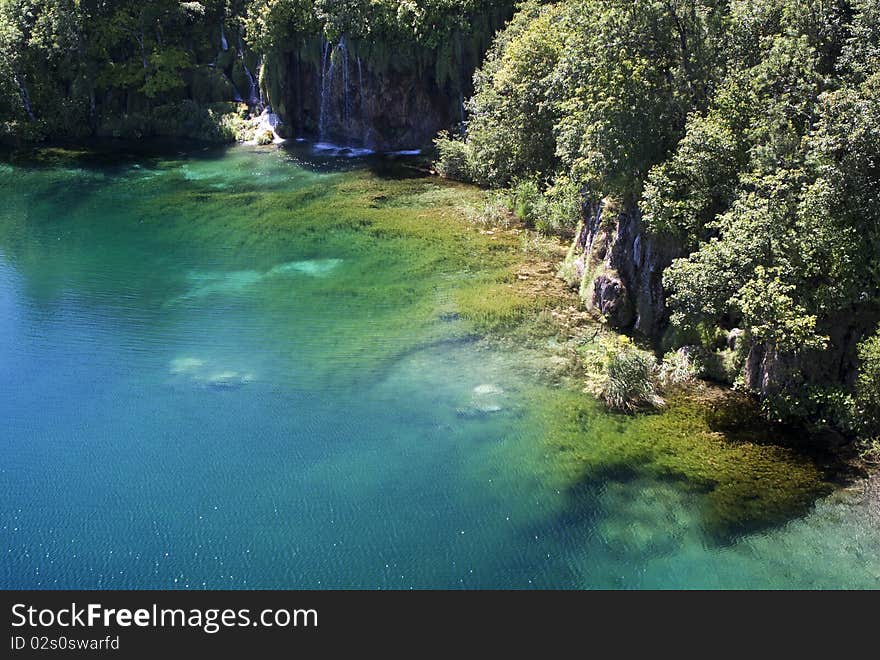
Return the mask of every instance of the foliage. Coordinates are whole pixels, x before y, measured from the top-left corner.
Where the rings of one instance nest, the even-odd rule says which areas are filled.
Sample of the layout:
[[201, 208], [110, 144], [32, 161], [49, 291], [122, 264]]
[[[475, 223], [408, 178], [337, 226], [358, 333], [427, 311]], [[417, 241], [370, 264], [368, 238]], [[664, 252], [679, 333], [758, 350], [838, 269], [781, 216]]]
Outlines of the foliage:
[[609, 408], [626, 412], [632, 412], [643, 408], [663, 405], [663, 401], [656, 392], [655, 383], [657, 372], [657, 364], [655, 358], [650, 353], [628, 346], [618, 351], [611, 352], [607, 358], [606, 377], [601, 393], [601, 398]]
[[691, 353], [685, 350], [667, 352], [658, 367], [657, 379], [663, 388], [671, 388], [692, 383], [697, 379], [701, 369], [699, 362]]
[[439, 175], [445, 178], [461, 181], [467, 181], [473, 178], [473, 169], [471, 161], [470, 151], [465, 143], [456, 139], [447, 131], [443, 131], [433, 140], [439, 156], [436, 165], [436, 169]]
[[[5, 131], [18, 136], [80, 137], [96, 132], [102, 123], [118, 124], [122, 115], [147, 116], [157, 107], [190, 100], [202, 105], [244, 97], [253, 77], [259, 76], [262, 55], [275, 56], [270, 65], [281, 77], [286, 53], [308, 48], [314, 63], [320, 63], [323, 40], [350, 42], [352, 50], [369, 57], [374, 68], [414, 68], [429, 81], [432, 68], [438, 85], [452, 99], [470, 92], [469, 72], [475, 68], [495, 28], [510, 15], [514, 0], [315, 0], [203, 0], [199, 2], [114, 0], [0, 0], [0, 119]], [[262, 86], [278, 88], [286, 80], [261, 79]], [[204, 85], [206, 75], [214, 82]]]
[[[754, 53], [729, 76], [740, 96], [720, 94], [705, 119], [695, 119], [670, 162], [652, 170], [643, 204], [653, 231], [679, 234], [695, 250], [664, 273], [674, 325], [688, 328], [700, 323], [745, 328], [747, 345], [761, 344], [786, 355], [809, 360], [831, 346], [831, 330], [871, 315], [879, 302], [880, 208], [877, 192], [880, 174], [874, 162], [880, 146], [877, 63], [863, 41], [840, 37], [836, 46], [817, 47], [824, 37], [814, 32], [798, 33], [792, 24], [771, 22], [759, 44], [761, 57], [753, 62]], [[812, 420], [823, 419], [843, 429], [854, 429], [845, 390], [831, 397], [821, 393], [841, 389], [833, 383], [802, 384], [791, 380], [778, 383], [769, 404], [774, 416]], [[810, 6], [814, 18], [805, 25], [821, 26], [836, 22], [835, 5]], [[873, 15], [857, 14], [844, 35], [865, 34], [863, 22]], [[838, 61], [828, 64], [829, 51], [845, 53]], [[707, 123], [721, 139], [705, 139]]]
[[[195, 71], [199, 65], [213, 67], [220, 51], [220, 27], [229, 16], [242, 11], [242, 1], [208, 0], [201, 2], [180, 2], [176, 0], [98, 2], [93, 0], [0, 0], [0, 119], [16, 124], [18, 136], [28, 137], [35, 132], [24, 127], [26, 123], [41, 125], [41, 134], [56, 137], [81, 137], [95, 132], [105, 123], [117, 126], [125, 122], [124, 116], [144, 118], [142, 124], [165, 120], [149, 116], [156, 109], [189, 100], [198, 103], [200, 114], [211, 102], [232, 101], [231, 85], [227, 96], [198, 98]], [[101, 132], [114, 132], [109, 126]]]
[[249, 4], [245, 20], [253, 43], [264, 50], [282, 47], [296, 34], [319, 35], [335, 43], [343, 36], [362, 41], [391, 43], [400, 42], [415, 42], [430, 48], [438, 48], [452, 33], [469, 30], [475, 15], [494, 10], [506, 11], [513, 3], [505, 0], [401, 0], [258, 0]]
[[[738, 328], [737, 349], [704, 345], [703, 370], [730, 380], [745, 368], [750, 347], [774, 354], [787, 364], [838, 360], [837, 379], [818, 369], [790, 379], [781, 371], [768, 387], [794, 418], [830, 419], [842, 427], [850, 426], [845, 398], [853, 396], [842, 376], [856, 365], [854, 341], [841, 342], [848, 332], [860, 336], [880, 304], [880, 121], [880, 10], [876, 0], [680, 0], [670, 1], [566, 0], [550, 4], [527, 1], [495, 43], [478, 75], [466, 133], [456, 145], [448, 135], [440, 159], [456, 166], [457, 177], [509, 189], [517, 207], [538, 227], [559, 231], [579, 221], [583, 204], [611, 197], [630, 213], [640, 212], [649, 235], [674, 242], [686, 253], [662, 273], [671, 325], [664, 347], [672, 350], [708, 333], [724, 336]], [[581, 203], [564, 204], [562, 221], [533, 195], [536, 186], [548, 203], [562, 190]], [[538, 224], [552, 214], [555, 222]]]
[[543, 181], [546, 196], [556, 203], [544, 217], [546, 229], [571, 229], [577, 222], [580, 205], [571, 202], [576, 195], [597, 198], [610, 194], [626, 198], [639, 192], [648, 169], [667, 155], [683, 132], [688, 112], [704, 106], [717, 57], [713, 46], [719, 38], [722, 2], [589, 0], [552, 3], [524, 2], [513, 20], [497, 38], [475, 80], [476, 92], [468, 106], [470, 113], [466, 136], [458, 149], [444, 145], [439, 163], [480, 184], [506, 187], [518, 181]]
[[855, 413], [861, 427], [868, 433], [876, 434], [880, 433], [880, 328], [877, 333], [861, 342], [858, 347], [859, 371], [856, 388]]
[[488, 191], [482, 204], [475, 208], [467, 209], [467, 215], [474, 224], [489, 228], [502, 228], [507, 229], [513, 224], [514, 220], [509, 207], [508, 201], [504, 195], [497, 191]]

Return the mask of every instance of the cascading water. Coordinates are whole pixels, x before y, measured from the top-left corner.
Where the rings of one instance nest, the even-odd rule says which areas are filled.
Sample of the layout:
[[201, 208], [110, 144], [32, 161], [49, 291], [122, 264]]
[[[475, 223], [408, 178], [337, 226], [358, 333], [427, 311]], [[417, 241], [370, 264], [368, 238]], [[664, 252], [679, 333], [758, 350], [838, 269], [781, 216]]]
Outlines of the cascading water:
[[278, 127], [282, 124], [281, 118], [276, 114], [272, 112], [271, 108], [267, 106], [258, 118], [259, 122], [256, 127], [254, 133], [258, 136], [265, 134], [267, 132], [271, 132], [272, 136], [272, 143], [279, 144], [285, 141], [277, 132]]
[[257, 82], [247, 65], [245, 55], [241, 34], [239, 32], [238, 39], [238, 52], [242, 65], [244, 73], [248, 80], [250, 89], [249, 88], [248, 104], [252, 106], [257, 106], [261, 105], [261, 99]]
[[[266, 108], [267, 104], [267, 100], [264, 94], [262, 86], [258, 84], [259, 101], [260, 107]], [[257, 77], [258, 80], [262, 80], [264, 72], [263, 70], [264, 64], [264, 58], [261, 54], [258, 64]]]
[[325, 42], [323, 48], [321, 78], [321, 92], [319, 118], [319, 141], [323, 142], [325, 140], [328, 114], [328, 104], [331, 92], [333, 68], [332, 46], [329, 42]]
[[364, 103], [365, 99], [363, 81], [363, 74], [362, 63], [359, 55], [357, 58], [358, 76], [358, 93], [361, 117], [361, 139], [363, 146], [367, 147], [367, 132], [365, 107]]
[[350, 64], [349, 51], [344, 36], [334, 45], [325, 41], [322, 53], [319, 122], [319, 143], [325, 143], [339, 135], [356, 138], [357, 130], [351, 130], [356, 126], [357, 120], [355, 108], [355, 99], [357, 98], [360, 117], [360, 142], [366, 145], [366, 128], [363, 87], [363, 67], [360, 57], [355, 58], [357, 66], [357, 89], [352, 89], [354, 83]]
[[36, 117], [32, 109], [30, 98], [26, 85], [25, 85], [22, 77], [15, 73], [13, 76], [15, 82], [18, 87], [22, 106], [30, 121], [36, 121]]
[[221, 48], [225, 53], [228, 49], [228, 42], [225, 33], [225, 27], [222, 21], [220, 24], [220, 30]]
[[343, 129], [349, 127], [349, 117], [351, 113], [349, 88], [348, 65], [348, 51], [345, 45], [344, 35], [340, 40], [338, 47], [342, 62], [343, 107], [342, 111], [343, 117]]
[[235, 85], [233, 80], [227, 75], [223, 72], [223, 77], [228, 81], [232, 88], [233, 92], [233, 100], [238, 103], [245, 103], [245, 101], [236, 85]]

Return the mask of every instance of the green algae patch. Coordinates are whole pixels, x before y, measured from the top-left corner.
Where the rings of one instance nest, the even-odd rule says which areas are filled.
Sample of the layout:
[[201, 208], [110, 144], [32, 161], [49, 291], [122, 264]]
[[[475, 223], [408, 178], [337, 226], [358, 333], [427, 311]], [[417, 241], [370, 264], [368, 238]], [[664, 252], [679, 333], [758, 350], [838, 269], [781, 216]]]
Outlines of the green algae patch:
[[456, 303], [462, 317], [473, 323], [479, 332], [497, 332], [513, 328], [538, 312], [544, 302], [539, 298], [523, 294], [510, 283], [498, 282], [476, 282], [456, 290]]
[[[522, 257], [516, 233], [484, 231], [469, 220], [486, 195], [476, 187], [440, 180], [408, 167], [389, 163], [346, 165], [345, 161], [313, 163], [296, 151], [237, 148], [188, 151], [182, 155], [117, 153], [111, 168], [90, 166], [110, 160], [110, 155], [84, 150], [44, 150], [42, 158], [61, 159], [75, 167], [49, 176], [37, 158], [30, 159], [41, 171], [21, 170], [29, 204], [37, 211], [59, 194], [76, 188], [78, 203], [52, 222], [65, 239], [23, 241], [44, 231], [20, 212], [0, 229], [5, 252], [22, 267], [39, 269], [40, 254], [17, 252], [17, 245], [45, 243], [45, 252], [82, 295], [101, 303], [137, 293], [168, 314], [206, 313], [227, 308], [252, 310], [254, 319], [272, 316], [263, 331], [275, 345], [290, 346], [291, 373], [306, 388], [331, 380], [363, 383], [379, 377], [394, 361], [423, 345], [469, 337], [519, 318], [535, 306], [529, 296], [507, 288]], [[92, 283], [87, 273], [109, 259], [117, 262], [120, 277]], [[142, 256], [159, 254], [169, 263], [191, 264], [190, 268], [165, 269], [145, 261]]]
[[[608, 413], [599, 404], [576, 392], [556, 389], [539, 396], [532, 411], [541, 418], [539, 424], [553, 476], [567, 486], [604, 479], [611, 475], [638, 475], [672, 481], [699, 494], [702, 528], [709, 537], [722, 541], [734, 535], [782, 523], [807, 511], [817, 499], [832, 489], [816, 460], [786, 445], [790, 439], [768, 426], [760, 434], [754, 424], [730, 427], [725, 419], [727, 402], [716, 400], [701, 401], [681, 395], [674, 397], [663, 412], [630, 416]], [[748, 405], [737, 397], [736, 406]]]

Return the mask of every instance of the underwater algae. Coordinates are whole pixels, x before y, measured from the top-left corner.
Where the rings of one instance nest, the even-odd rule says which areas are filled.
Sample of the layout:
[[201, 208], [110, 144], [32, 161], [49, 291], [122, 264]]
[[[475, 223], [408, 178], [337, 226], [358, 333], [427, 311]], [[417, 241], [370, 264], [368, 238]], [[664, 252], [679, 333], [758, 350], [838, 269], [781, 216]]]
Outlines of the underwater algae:
[[[726, 403], [703, 400], [688, 394], [673, 395], [662, 410], [631, 415], [610, 412], [583, 394], [571, 391], [556, 390], [538, 395], [538, 403], [529, 410], [540, 417], [541, 438], [555, 478], [568, 487], [588, 481], [614, 480], [623, 481], [643, 476], [676, 482], [679, 486], [698, 494], [701, 524], [708, 537], [723, 541], [735, 535], [781, 523], [806, 512], [818, 498], [831, 492], [831, 485], [817, 459], [785, 444], [784, 431], [766, 425], [759, 436], [718, 422]], [[751, 410], [751, 425], [761, 424], [757, 411]], [[734, 404], [749, 407], [749, 402], [737, 396]]]
[[[355, 316], [368, 313], [383, 329], [380, 337], [362, 333], [356, 326], [335, 329], [350, 356], [388, 366], [407, 353], [433, 341], [484, 336], [513, 337], [506, 350], [518, 351], [517, 344], [536, 344], [535, 330], [553, 335], [559, 323], [539, 324], [552, 311], [572, 304], [573, 298], [560, 295], [557, 289], [540, 290], [516, 277], [525, 260], [517, 231], [485, 231], [468, 220], [485, 195], [475, 187], [419, 176], [397, 178], [361, 171], [325, 175], [291, 194], [282, 190], [260, 193], [256, 207], [250, 197], [243, 203], [250, 209], [249, 240], [256, 245], [285, 235], [300, 244], [313, 243], [312, 255], [337, 254], [344, 260], [348, 250], [358, 250], [358, 268], [347, 272], [341, 264], [323, 292], [332, 297], [341, 291]], [[546, 387], [546, 373], [560, 352], [550, 350], [528, 363], [537, 389], [522, 395], [526, 410], [520, 424], [536, 423], [537, 441], [548, 448], [550, 479], [573, 483], [627, 473], [671, 480], [699, 495], [701, 525], [708, 535], [719, 539], [781, 522], [801, 514], [832, 489], [816, 459], [793, 448], [788, 432], [764, 424], [750, 400], [739, 396], [711, 401], [679, 392], [663, 410], [632, 416], [610, 413], [577, 386], [577, 379], [567, 379], [563, 387]], [[224, 207], [242, 193], [212, 192], [212, 203]], [[732, 407], [740, 409], [733, 424], [720, 421]]]

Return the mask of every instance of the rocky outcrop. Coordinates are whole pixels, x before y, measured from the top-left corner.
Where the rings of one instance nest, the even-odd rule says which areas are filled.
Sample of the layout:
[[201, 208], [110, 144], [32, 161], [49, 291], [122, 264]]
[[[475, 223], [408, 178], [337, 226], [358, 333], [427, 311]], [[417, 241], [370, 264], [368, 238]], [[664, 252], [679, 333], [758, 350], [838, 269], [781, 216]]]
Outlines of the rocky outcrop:
[[[587, 307], [601, 314], [609, 325], [621, 331], [634, 331], [660, 346], [668, 325], [668, 313], [662, 280], [664, 270], [677, 258], [686, 255], [686, 248], [670, 237], [657, 236], [646, 232], [638, 209], [631, 205], [616, 206], [608, 200], [585, 204], [576, 234], [560, 274], [572, 288], [577, 288]], [[844, 310], [821, 325], [821, 332], [828, 336], [827, 348], [820, 351], [781, 352], [773, 346], [757, 341], [741, 328], [732, 328], [722, 335], [717, 346], [704, 346], [698, 349], [710, 358], [707, 362], [707, 376], [731, 383], [738, 377], [744, 386], [764, 398], [816, 384], [853, 384], [857, 374], [856, 347], [861, 338], [873, 332], [880, 320], [880, 309], [853, 308]], [[712, 369], [708, 367], [729, 358], [732, 365]]]
[[[686, 254], [686, 249], [671, 238], [646, 233], [639, 211], [631, 205], [617, 207], [607, 199], [599, 202], [585, 204], [576, 234], [560, 274], [570, 286], [577, 288], [587, 307], [601, 314], [609, 325], [621, 331], [635, 331], [659, 346], [668, 325], [668, 314], [662, 280], [664, 270], [677, 258]], [[793, 392], [813, 384], [836, 384], [852, 385], [857, 375], [856, 347], [860, 339], [874, 331], [880, 318], [880, 309], [845, 309], [822, 325], [821, 332], [828, 336], [827, 348], [820, 351], [781, 352], [771, 345], [756, 340], [740, 328], [729, 329], [716, 347], [703, 346], [699, 350], [708, 358], [706, 366], [732, 358], [731, 365], [707, 370], [707, 376], [731, 383], [738, 378], [744, 386], [763, 398]]]
[[645, 232], [640, 213], [632, 204], [618, 209], [608, 200], [585, 204], [575, 238], [560, 274], [573, 287], [577, 287], [587, 306], [602, 314], [611, 325], [620, 330], [634, 330], [648, 338], [659, 338], [667, 320], [662, 278], [664, 269], [670, 265], [673, 259], [683, 254], [683, 248], [670, 239], [651, 235]]
[[316, 43], [297, 51], [278, 56], [266, 64], [263, 82], [269, 104], [284, 120], [289, 136], [384, 151], [418, 148], [429, 144], [438, 131], [463, 120], [461, 102], [463, 95], [452, 83], [438, 84], [432, 74], [415, 68], [375, 65], [368, 56], [362, 56], [343, 39], [338, 44]]
[[466, 18], [451, 26], [437, 26], [442, 32], [415, 35], [404, 29], [381, 35], [353, 28], [337, 37], [334, 30], [308, 34], [292, 34], [263, 58], [260, 69], [260, 87], [267, 102], [284, 120], [289, 136], [381, 151], [416, 149], [430, 145], [439, 131], [452, 128], [465, 121], [464, 101], [472, 95], [474, 73], [482, 63], [496, 33], [513, 15], [514, 2], [476, 2], [466, 13]]
[[826, 348], [820, 351], [805, 351], [795, 354], [780, 352], [772, 346], [759, 342], [749, 343], [747, 335], [743, 334], [738, 340], [745, 339], [746, 357], [742, 375], [745, 386], [763, 397], [771, 396], [785, 390], [791, 391], [809, 384], [835, 384], [853, 385], [858, 373], [857, 346], [860, 340], [874, 331], [880, 318], [880, 309], [850, 309], [822, 327], [822, 331], [829, 339]]

